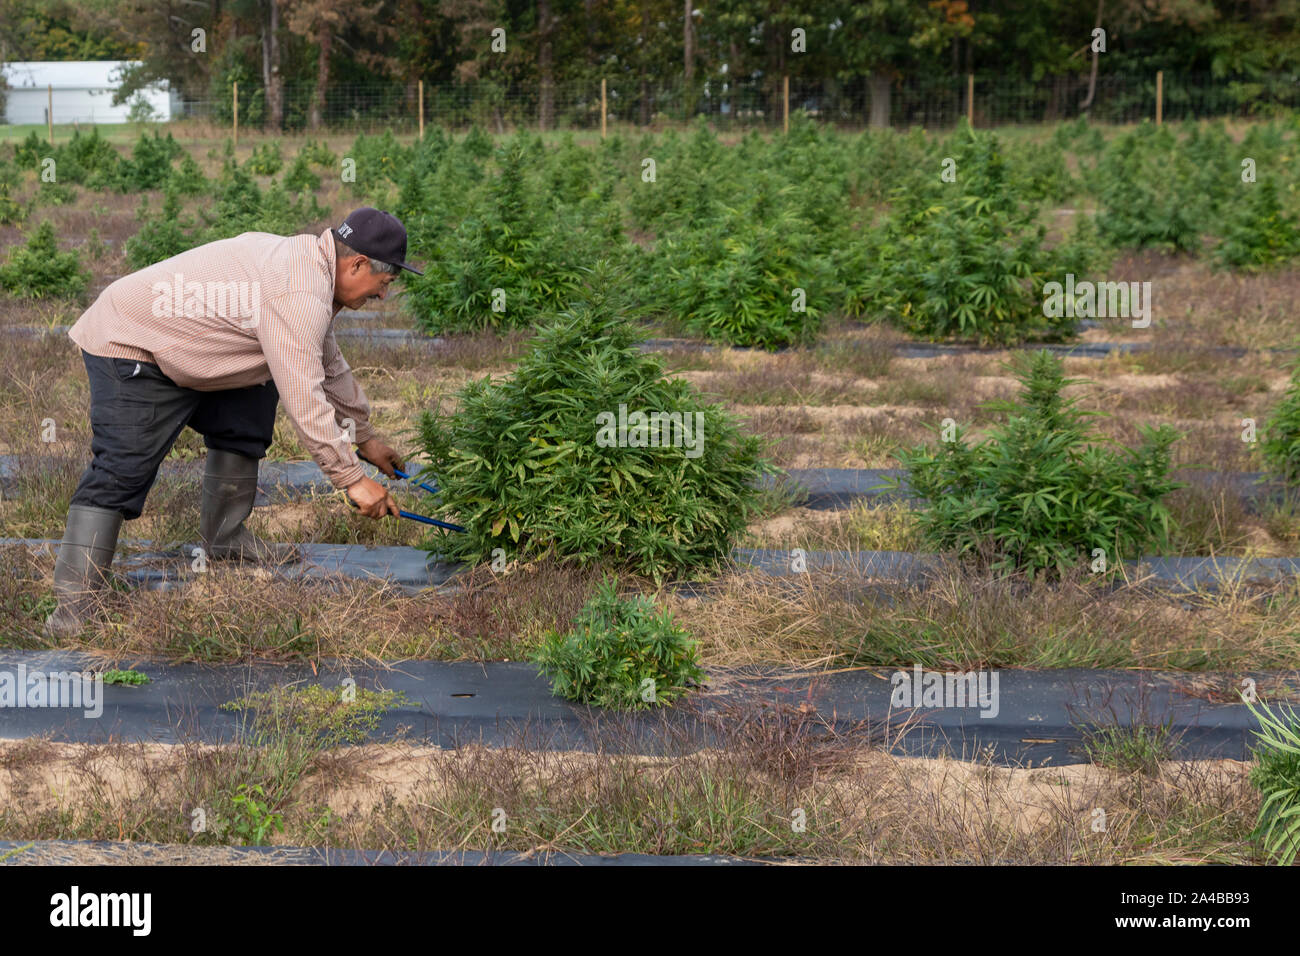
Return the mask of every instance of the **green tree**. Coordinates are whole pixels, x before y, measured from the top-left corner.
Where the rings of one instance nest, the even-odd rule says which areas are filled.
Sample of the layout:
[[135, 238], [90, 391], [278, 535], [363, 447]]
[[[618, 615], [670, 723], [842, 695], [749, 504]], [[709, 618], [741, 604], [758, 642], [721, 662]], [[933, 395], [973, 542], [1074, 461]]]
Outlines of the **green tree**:
[[924, 5], [907, 0], [870, 0], [850, 6], [843, 14], [829, 41], [838, 75], [844, 77], [867, 75], [870, 94], [870, 126], [885, 127], [889, 125], [891, 84], [909, 72], [934, 66], [937, 53], [955, 37], [969, 35], [976, 24], [963, 0], [940, 0]]

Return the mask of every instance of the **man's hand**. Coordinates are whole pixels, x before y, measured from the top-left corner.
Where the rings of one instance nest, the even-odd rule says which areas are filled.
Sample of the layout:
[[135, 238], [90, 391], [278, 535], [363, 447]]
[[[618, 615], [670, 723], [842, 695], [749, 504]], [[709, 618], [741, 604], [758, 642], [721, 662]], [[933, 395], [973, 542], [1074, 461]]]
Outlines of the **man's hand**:
[[368, 517], [377, 519], [386, 515], [400, 517], [398, 505], [383, 486], [371, 479], [364, 477], [346, 488], [346, 494], [357, 506], [359, 511]]
[[379, 469], [390, 478], [396, 478], [394, 469], [403, 469], [403, 460], [396, 451], [377, 438], [371, 438], [357, 446], [359, 455]]

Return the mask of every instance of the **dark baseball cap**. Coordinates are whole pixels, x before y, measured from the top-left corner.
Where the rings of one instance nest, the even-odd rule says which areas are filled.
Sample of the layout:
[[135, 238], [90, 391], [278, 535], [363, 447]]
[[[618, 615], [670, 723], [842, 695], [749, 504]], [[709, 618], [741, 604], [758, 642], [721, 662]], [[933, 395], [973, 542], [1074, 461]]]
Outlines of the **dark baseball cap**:
[[392, 264], [418, 275], [424, 274], [406, 262], [407, 236], [405, 228], [397, 218], [391, 214], [371, 207], [362, 207], [351, 212], [339, 226], [331, 230], [334, 236], [358, 253], [379, 261]]

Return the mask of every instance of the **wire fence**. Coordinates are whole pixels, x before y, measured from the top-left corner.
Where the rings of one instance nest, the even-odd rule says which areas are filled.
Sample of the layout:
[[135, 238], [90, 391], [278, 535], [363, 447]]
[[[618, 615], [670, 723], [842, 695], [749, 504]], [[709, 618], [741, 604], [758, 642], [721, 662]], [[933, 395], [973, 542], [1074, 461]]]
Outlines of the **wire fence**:
[[[1156, 117], [1158, 100], [1165, 121], [1219, 117], [1268, 117], [1300, 108], [1300, 74], [1275, 74], [1249, 80], [1220, 79], [1207, 74], [1098, 76], [1090, 95], [1088, 76], [1059, 76], [1036, 82], [977, 75], [910, 77], [888, 83], [887, 103], [873, 103], [871, 83], [865, 77], [847, 81], [793, 77], [788, 79], [788, 107], [822, 122], [846, 128], [863, 128], [872, 124], [873, 112], [894, 127], [948, 128], [969, 114], [977, 126], [1047, 123], [1087, 116], [1097, 122], [1128, 123]], [[518, 128], [591, 130], [601, 127], [602, 92], [600, 83], [554, 84], [550, 90], [484, 81], [471, 84], [374, 84], [334, 86], [317, 102], [313, 83], [283, 85], [283, 129], [300, 130], [317, 124], [326, 128], [412, 132], [419, 126], [422, 101], [424, 123], [459, 130], [474, 124], [500, 132]], [[691, 122], [702, 116], [718, 127], [773, 127], [784, 123], [787, 95], [784, 77], [735, 80], [715, 77], [696, 84], [655, 85], [632, 78], [613, 78], [604, 83], [605, 123], [647, 128]], [[182, 101], [178, 115], [226, 125], [233, 121], [233, 95]], [[240, 128], [266, 128], [270, 115], [264, 87], [238, 88]]]

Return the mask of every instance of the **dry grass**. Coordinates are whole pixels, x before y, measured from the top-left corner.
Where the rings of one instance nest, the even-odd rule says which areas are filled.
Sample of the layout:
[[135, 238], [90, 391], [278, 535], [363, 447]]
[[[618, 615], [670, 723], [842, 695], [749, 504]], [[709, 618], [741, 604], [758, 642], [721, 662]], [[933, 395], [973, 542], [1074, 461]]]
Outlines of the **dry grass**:
[[[1270, 585], [1244, 583], [1176, 598], [1139, 580], [1107, 587], [1083, 575], [1055, 584], [1005, 579], [946, 564], [915, 583], [876, 579], [849, 564], [835, 570], [776, 578], [748, 570], [721, 574], [710, 585], [707, 600], [689, 599], [665, 588], [656, 597], [698, 641], [704, 667], [752, 666], [810, 668], [856, 665], [958, 667], [1151, 667], [1193, 671], [1300, 667], [1296, 622], [1300, 612], [1300, 588], [1294, 580]], [[310, 659], [333, 657], [370, 660], [408, 658], [495, 660], [526, 658], [546, 630], [567, 627], [601, 571], [542, 561], [499, 576], [484, 566], [462, 573], [442, 588], [407, 594], [387, 583], [352, 579], [292, 581], [261, 568], [219, 562], [184, 590], [108, 592], [104, 619], [67, 646], [125, 660], [151, 654], [175, 660]], [[13, 544], [0, 550], [0, 644], [23, 648], [46, 647], [38, 628], [51, 609], [51, 554]], [[878, 524], [859, 527], [822, 512], [802, 527], [771, 530], [774, 544], [835, 544], [875, 533], [878, 544], [903, 543], [911, 532], [903, 510], [872, 513]], [[178, 555], [170, 565], [189, 571]], [[649, 582], [629, 583], [645, 591]]]
[[[427, 590], [411, 596], [384, 582], [354, 580], [296, 581], [272, 574], [268, 568], [244, 567], [232, 562], [214, 562], [184, 590], [142, 591], [110, 590], [102, 599], [103, 619], [65, 647], [93, 652], [115, 660], [153, 655], [175, 660], [316, 660], [327, 656], [366, 661], [412, 658], [495, 660], [523, 658], [547, 629], [567, 625], [592, 589], [593, 574], [551, 563], [534, 564], [507, 576], [495, 575], [485, 566], [457, 577], [454, 590]], [[49, 584], [53, 563], [50, 554], [11, 544], [0, 549], [0, 644], [22, 648], [47, 647], [39, 628], [53, 606]]]
[[914, 512], [904, 504], [894, 503], [871, 507], [868, 503], [860, 502], [844, 510], [826, 511], [803, 508], [788, 509], [750, 527], [738, 546], [787, 550], [799, 548], [807, 551], [920, 551], [922, 543]]
[[1109, 589], [1082, 577], [1051, 585], [990, 576], [949, 565], [914, 584], [872, 580], [852, 570], [820, 571], [778, 579], [757, 574], [733, 576], [705, 603], [669, 596], [662, 598], [700, 643], [702, 661], [716, 667], [781, 666], [817, 669], [854, 665], [930, 667], [944, 669], [1090, 667], [1139, 667], [1178, 670], [1293, 669], [1300, 665], [1295, 620], [1300, 608], [1300, 589], [1293, 582], [1272, 587], [1242, 587], [1189, 595], [1176, 602], [1138, 581]]
[[[680, 731], [660, 730], [665, 756], [645, 757], [619, 752], [625, 730], [608, 725], [596, 752], [554, 751], [521, 742], [495, 750], [471, 745], [447, 751], [400, 743], [301, 753], [291, 741], [263, 741], [261, 748], [112, 743], [105, 745], [41, 744], [41, 760], [30, 760], [31, 743], [0, 743], [0, 838], [130, 840], [198, 847], [244, 842], [226, 827], [237, 786], [261, 787], [285, 828], [265, 843], [398, 850], [496, 850], [593, 853], [722, 854], [799, 862], [876, 863], [1088, 864], [1261, 861], [1248, 839], [1259, 799], [1247, 782], [1248, 765], [1233, 761], [1160, 764], [1152, 775], [1124, 774], [1088, 765], [1034, 769], [995, 767], [982, 762], [894, 757], [862, 739], [830, 733], [814, 716], [787, 709], [728, 714], [710, 725], [721, 736], [714, 748], [696, 750]], [[208, 828], [192, 832], [195, 809], [204, 809]], [[1105, 813], [1105, 828], [1095, 828], [1098, 808]], [[30, 752], [10, 761], [16, 747]]]

